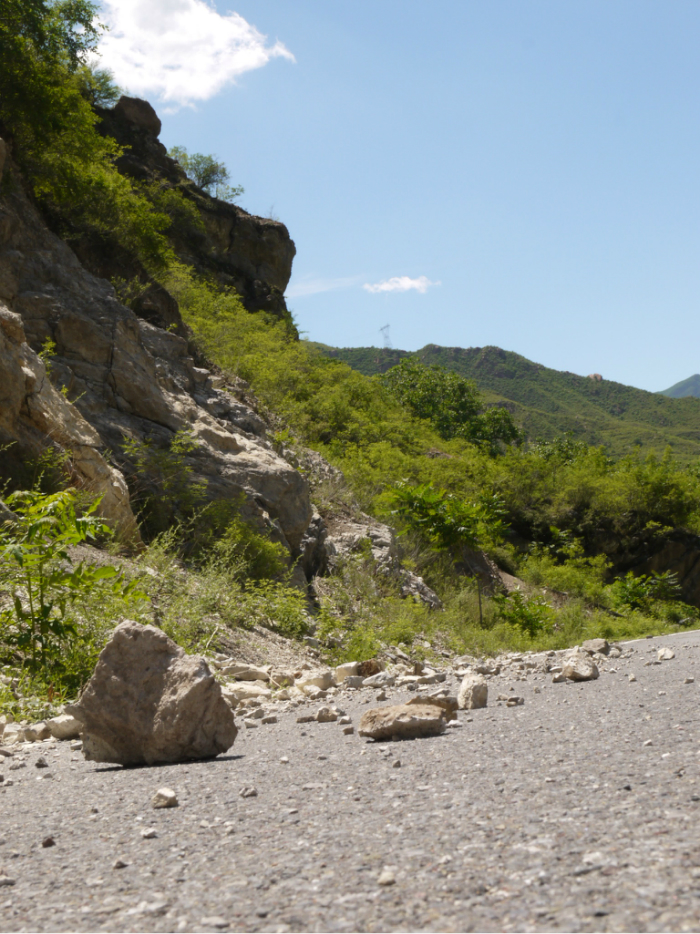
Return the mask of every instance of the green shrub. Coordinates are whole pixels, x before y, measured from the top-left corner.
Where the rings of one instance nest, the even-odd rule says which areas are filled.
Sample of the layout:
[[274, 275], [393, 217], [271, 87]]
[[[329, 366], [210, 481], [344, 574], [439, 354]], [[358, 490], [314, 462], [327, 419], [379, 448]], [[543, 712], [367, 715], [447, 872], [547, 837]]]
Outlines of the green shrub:
[[544, 599], [535, 597], [527, 598], [519, 591], [514, 591], [507, 595], [501, 594], [494, 595], [493, 600], [497, 608], [497, 616], [508, 625], [532, 640], [546, 629], [551, 626], [553, 622], [554, 612]]
[[483, 401], [474, 382], [437, 365], [427, 366], [410, 358], [404, 358], [399, 364], [386, 372], [381, 378], [393, 396], [418, 418], [427, 420], [432, 423], [442, 439], [460, 437], [482, 444], [493, 453], [499, 452], [500, 446], [520, 441], [520, 434], [507, 410], [503, 408], [484, 409]]
[[192, 518], [198, 508], [205, 504], [207, 483], [196, 479], [193, 466], [186, 460], [188, 456], [197, 450], [198, 442], [187, 429], [181, 429], [172, 436], [167, 447], [159, 446], [148, 440], [125, 438], [123, 444], [124, 452], [135, 468], [135, 473], [131, 475], [134, 505], [145, 528], [150, 535], [164, 531], [176, 522], [182, 523]]
[[72, 546], [110, 532], [109, 528], [93, 515], [100, 501], [95, 502], [80, 515], [76, 512], [76, 495], [72, 489], [49, 495], [28, 491], [15, 492], [6, 499], [17, 518], [0, 529], [0, 583], [11, 600], [11, 606], [0, 612], [0, 640], [7, 656], [14, 658], [20, 666], [58, 679], [70, 669], [65, 657], [78, 640], [77, 609], [89, 594], [99, 593], [102, 600], [108, 591], [124, 600], [134, 595], [135, 589], [113, 566], [99, 567], [81, 562], [74, 564], [70, 552]]

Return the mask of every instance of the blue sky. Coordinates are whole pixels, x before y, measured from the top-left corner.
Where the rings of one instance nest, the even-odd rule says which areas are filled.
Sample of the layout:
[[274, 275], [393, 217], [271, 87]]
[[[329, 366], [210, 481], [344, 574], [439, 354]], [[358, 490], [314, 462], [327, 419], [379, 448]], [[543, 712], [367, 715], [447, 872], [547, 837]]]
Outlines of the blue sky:
[[410, 351], [429, 343], [463, 347], [497, 345], [557, 369], [602, 376], [650, 390], [660, 390], [700, 370], [700, 188], [697, 181], [700, 162], [700, 6], [697, 2], [486, 0], [233, 0], [148, 0], [105, 0], [105, 14], [113, 26], [103, 54], [118, 80], [153, 103], [163, 120], [162, 142], [219, 156], [246, 191], [239, 203], [252, 213], [277, 216], [286, 224], [298, 248], [287, 302], [308, 338], [340, 346], [382, 345], [381, 327], [388, 324], [393, 345]]

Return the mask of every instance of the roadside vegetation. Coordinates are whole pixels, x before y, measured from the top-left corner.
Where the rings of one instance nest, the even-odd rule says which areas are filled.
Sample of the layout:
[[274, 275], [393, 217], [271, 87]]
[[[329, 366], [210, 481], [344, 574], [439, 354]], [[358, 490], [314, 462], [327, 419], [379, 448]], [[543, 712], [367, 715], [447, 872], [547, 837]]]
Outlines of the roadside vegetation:
[[[199, 276], [176, 259], [168, 235], [180, 223], [193, 223], [191, 206], [175, 191], [127, 180], [114, 167], [120, 147], [97, 132], [92, 104], [112, 104], [119, 94], [108, 74], [86, 64], [99, 36], [95, 5], [84, 0], [6, 0], [0, 26], [0, 134], [12, 143], [13, 155], [37, 204], [66, 235], [95, 231], [129, 250], [175, 298], [201, 352], [228, 376], [247, 381], [277, 427], [276, 444], [294, 462], [304, 446], [314, 448], [344, 473], [334, 486], [309, 474], [315, 500], [325, 513], [366, 513], [398, 529], [406, 564], [440, 595], [439, 611], [401, 597], [397, 582], [376, 568], [369, 547], [341, 560], [317, 585], [314, 604], [292, 585], [287, 552], [241, 519], [238, 503], [210, 502], [206, 488], [194, 481], [185, 459], [193, 440], [181, 431], [166, 450], [133, 443], [128, 453], [137, 470], [129, 479], [146, 547], [139, 555], [121, 556], [108, 528], [96, 518], [96, 506], [68, 487], [69, 476], [49, 451], [33, 470], [34, 483], [1, 493], [12, 513], [0, 518], [0, 709], [27, 714], [32, 703], [58, 703], [77, 692], [90, 674], [108, 632], [124, 616], [158, 625], [187, 649], [211, 650], [234, 628], [262, 625], [296, 639], [315, 629], [329, 660], [364, 659], [396, 643], [418, 655], [560, 648], [597, 635], [616, 640], [698, 625], [699, 608], [684, 603], [673, 573], [630, 575], [624, 562], [653, 552], [679, 530], [700, 535], [700, 469], [676, 461], [669, 451], [643, 454], [632, 445], [619, 457], [565, 434], [537, 443], [528, 440], [508, 408], [491, 404], [472, 379], [439, 365], [404, 358], [383, 374], [366, 375], [299, 338], [292, 322], [245, 310], [237, 294]], [[180, 149], [177, 155], [190, 175], [214, 193], [229, 180], [219, 161]], [[479, 551], [520, 582], [507, 593], [490, 592], [479, 583], [470, 562]], [[238, 197], [240, 190], [220, 190], [225, 197]]]

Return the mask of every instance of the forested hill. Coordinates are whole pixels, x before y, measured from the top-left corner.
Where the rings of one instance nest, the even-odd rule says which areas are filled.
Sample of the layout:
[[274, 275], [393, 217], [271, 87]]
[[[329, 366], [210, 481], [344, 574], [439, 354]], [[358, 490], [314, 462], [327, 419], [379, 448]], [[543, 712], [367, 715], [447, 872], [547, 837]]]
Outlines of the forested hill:
[[329, 356], [343, 360], [359, 372], [370, 375], [386, 371], [408, 355], [426, 364], [438, 364], [474, 380], [488, 402], [505, 404], [529, 439], [550, 439], [568, 432], [590, 444], [604, 445], [613, 456], [627, 454], [635, 445], [660, 451], [669, 445], [673, 453], [684, 460], [700, 454], [700, 398], [672, 398], [603, 379], [550, 369], [512, 352], [493, 347], [461, 349], [429, 344], [414, 354], [399, 350], [376, 348], [335, 348], [317, 345]]

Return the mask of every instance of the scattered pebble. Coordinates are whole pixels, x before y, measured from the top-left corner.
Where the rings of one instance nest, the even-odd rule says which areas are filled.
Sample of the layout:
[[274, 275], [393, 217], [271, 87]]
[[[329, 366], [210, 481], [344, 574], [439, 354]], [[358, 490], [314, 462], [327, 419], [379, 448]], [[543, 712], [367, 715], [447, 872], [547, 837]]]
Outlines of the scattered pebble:
[[688, 677], [684, 679], [684, 684], [690, 684], [694, 683], [694, 677]]
[[669, 660], [675, 658], [675, 652], [669, 647], [663, 647], [658, 650], [657, 656], [660, 661]]
[[401, 767], [402, 766], [401, 759], [397, 759], [392, 763], [392, 767], [396, 769]]
[[377, 880], [378, 884], [382, 886], [389, 886], [395, 884], [396, 880], [395, 875], [391, 870], [384, 869], [380, 874]]
[[636, 677], [634, 673], [630, 673], [628, 676], [628, 681], [631, 682], [635, 682], [637, 681]]
[[176, 793], [172, 789], [165, 787], [161, 787], [154, 795], [151, 802], [153, 808], [157, 809], [177, 807], [179, 804]]
[[653, 741], [649, 739], [643, 742], [643, 746], [648, 747], [646, 746], [651, 746], [653, 745]]
[[112, 868], [115, 869], [120, 869], [125, 868], [130, 864], [119, 858], [113, 863]]
[[280, 763], [284, 764], [288, 764], [290, 760], [289, 761], [289, 757], [285, 756], [284, 756], [279, 759]]
[[239, 791], [239, 795], [244, 798], [252, 797], [256, 797], [258, 794], [257, 789], [253, 786], [245, 786]]
[[354, 733], [354, 727], [352, 726], [345, 726], [343, 729], [343, 734], [348, 735], [350, 735]]
[[48, 836], [42, 839], [42, 848], [49, 848], [55, 846], [55, 841], [52, 836]]
[[142, 838], [147, 839], [152, 839], [157, 837], [157, 833], [155, 828], [145, 828], [141, 830], [141, 834]]
[[218, 916], [214, 916], [212, 917], [204, 917], [200, 922], [203, 927], [213, 927], [221, 929], [224, 928], [229, 927], [230, 922], [223, 918]]
[[16, 879], [5, 875], [0, 875], [0, 886], [12, 886], [16, 884]]
[[39, 769], [45, 768], [49, 767], [48, 763], [44, 757], [40, 756], [35, 763], [35, 767]]

